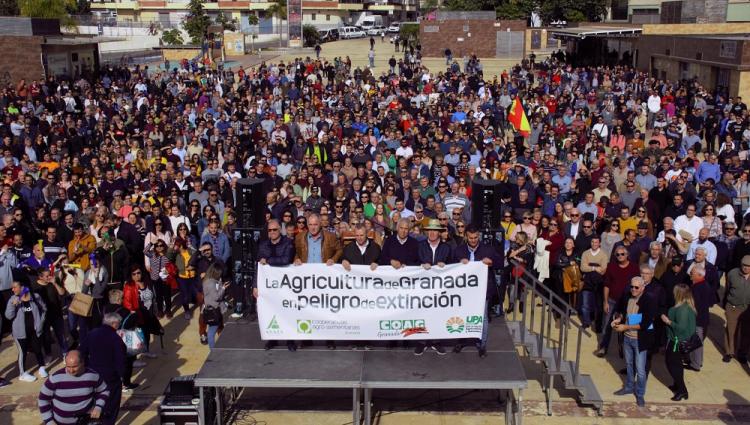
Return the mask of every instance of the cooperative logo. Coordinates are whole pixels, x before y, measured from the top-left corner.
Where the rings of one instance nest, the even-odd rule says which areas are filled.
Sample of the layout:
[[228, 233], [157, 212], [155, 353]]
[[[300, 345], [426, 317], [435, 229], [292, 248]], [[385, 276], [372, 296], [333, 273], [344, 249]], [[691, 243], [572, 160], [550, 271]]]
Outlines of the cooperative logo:
[[383, 320], [379, 321], [379, 330], [384, 331], [399, 332], [403, 337], [407, 337], [416, 334], [428, 333], [425, 320], [423, 319], [397, 319], [393, 320]]
[[267, 327], [267, 330], [280, 330], [280, 327], [276, 319], [275, 315], [274, 315], [269, 323]]
[[465, 327], [465, 323], [463, 319], [459, 317], [455, 316], [450, 318], [446, 321], [446, 330], [450, 333], [458, 333], [463, 332]]
[[297, 320], [297, 332], [303, 334], [311, 334], [312, 332], [312, 325], [310, 320]]

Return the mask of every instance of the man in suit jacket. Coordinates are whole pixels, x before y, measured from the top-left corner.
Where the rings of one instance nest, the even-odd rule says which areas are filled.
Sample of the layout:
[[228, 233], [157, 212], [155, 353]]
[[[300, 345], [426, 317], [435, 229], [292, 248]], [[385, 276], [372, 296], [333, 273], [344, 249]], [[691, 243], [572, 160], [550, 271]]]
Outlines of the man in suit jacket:
[[657, 241], [652, 241], [649, 246], [649, 251], [640, 253], [639, 265], [647, 265], [654, 270], [654, 277], [657, 279], [661, 279], [662, 275], [670, 268], [670, 261], [662, 254], [663, 250], [661, 243]]
[[[427, 234], [427, 239], [419, 242], [418, 247], [418, 256], [423, 268], [428, 270], [433, 266], [443, 267], [452, 262], [452, 249], [448, 244], [442, 241], [440, 235], [445, 229], [437, 219], [430, 219], [427, 226], [423, 227]], [[429, 341], [418, 341], [414, 353], [417, 356], [422, 355], [428, 346], [435, 350], [440, 355], [444, 355], [446, 352], [440, 341], [427, 340]]]
[[307, 220], [307, 231], [299, 233], [294, 239], [295, 252], [294, 265], [300, 265], [306, 263], [324, 263], [330, 266], [338, 262], [343, 255], [343, 250], [339, 241], [335, 234], [322, 230], [320, 223], [320, 216], [317, 214], [311, 214]]
[[[300, 265], [306, 263], [324, 263], [329, 266], [333, 265], [339, 261], [343, 255], [343, 251], [339, 239], [335, 234], [322, 230], [320, 222], [320, 216], [317, 214], [311, 214], [307, 219], [307, 231], [299, 233], [295, 239], [295, 254], [294, 265]], [[327, 347], [332, 350], [336, 348], [335, 342], [330, 340], [326, 342]]]
[[114, 232], [114, 237], [121, 240], [127, 249], [131, 259], [137, 264], [143, 264], [144, 259], [143, 252], [144, 241], [135, 226], [130, 223], [122, 217], [114, 213], [112, 228]]
[[579, 233], [583, 230], [583, 226], [581, 221], [580, 212], [577, 208], [572, 208], [570, 215], [570, 221], [569, 221], [563, 225], [563, 230], [565, 237], [571, 237], [575, 240]]
[[[490, 302], [498, 289], [494, 279], [495, 271], [503, 268], [503, 251], [481, 242], [479, 229], [473, 224], [466, 227], [466, 242], [456, 247], [453, 256], [454, 259], [465, 264], [471, 261], [480, 261], [488, 266], [487, 286], [485, 311], [483, 315], [483, 329], [481, 338], [477, 343], [478, 352], [480, 357], [486, 356], [486, 347], [489, 324], [489, 312]], [[454, 353], [460, 353], [466, 341], [461, 339], [454, 349]]]

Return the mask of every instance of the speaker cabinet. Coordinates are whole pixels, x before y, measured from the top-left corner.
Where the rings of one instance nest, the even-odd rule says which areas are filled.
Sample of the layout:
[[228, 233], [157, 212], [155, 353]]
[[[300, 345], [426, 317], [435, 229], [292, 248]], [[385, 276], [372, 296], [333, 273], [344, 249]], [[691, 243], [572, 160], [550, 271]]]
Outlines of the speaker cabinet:
[[266, 195], [263, 190], [263, 180], [255, 178], [244, 178], [237, 181], [235, 197], [237, 202], [236, 210], [238, 221], [238, 227], [247, 228], [260, 228], [265, 225]]

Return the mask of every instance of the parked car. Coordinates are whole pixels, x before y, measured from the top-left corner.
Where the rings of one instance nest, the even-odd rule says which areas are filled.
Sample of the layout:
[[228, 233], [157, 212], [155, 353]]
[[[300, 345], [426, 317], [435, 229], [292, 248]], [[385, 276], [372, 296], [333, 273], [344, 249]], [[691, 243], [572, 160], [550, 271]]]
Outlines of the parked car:
[[364, 31], [359, 28], [352, 26], [346, 26], [339, 29], [340, 38], [343, 39], [361, 38], [365, 36]]
[[329, 29], [327, 30], [319, 30], [318, 33], [320, 34], [320, 38], [321, 42], [326, 42], [335, 41], [339, 39], [339, 33], [338, 29]]
[[387, 30], [385, 27], [381, 26], [375, 26], [367, 30], [367, 35], [375, 36], [383, 34]]
[[400, 25], [398, 22], [394, 22], [390, 24], [391, 25], [387, 28], [387, 32], [392, 33], [399, 33], [400, 29]]

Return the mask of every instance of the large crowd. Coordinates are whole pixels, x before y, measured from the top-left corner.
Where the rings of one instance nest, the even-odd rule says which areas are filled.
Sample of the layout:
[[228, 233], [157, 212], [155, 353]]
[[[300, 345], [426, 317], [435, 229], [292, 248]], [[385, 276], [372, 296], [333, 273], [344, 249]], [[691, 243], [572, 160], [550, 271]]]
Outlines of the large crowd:
[[[453, 262], [483, 261], [490, 266], [486, 316], [503, 316], [507, 289], [512, 278], [528, 270], [574, 307], [581, 322], [601, 335], [597, 356], [606, 357], [614, 335], [626, 365], [627, 378], [620, 395], [633, 394], [642, 406], [652, 356], [663, 352], [674, 381], [675, 401], [688, 397], [682, 373], [703, 367], [702, 347], [682, 351], [682, 343], [706, 337], [712, 305], [719, 303], [726, 316], [724, 361], [747, 362], [750, 327], [750, 207], [748, 110], [740, 97], [728, 97], [721, 87], [709, 90], [699, 80], [664, 81], [627, 66], [575, 67], [560, 53], [538, 63], [530, 60], [495, 75], [475, 57], [450, 58], [444, 71], [427, 70], [411, 46], [385, 70], [355, 67], [348, 58], [300, 59], [235, 69], [214, 68], [184, 61], [171, 70], [106, 66], [100, 73], [19, 83], [0, 92], [0, 169], [3, 179], [0, 201], [0, 304], [3, 333], [11, 333], [18, 351], [19, 381], [28, 381], [48, 377], [38, 401], [45, 423], [74, 423], [84, 413], [114, 423], [122, 391], [134, 390], [133, 368], [156, 366], [159, 361], [150, 344], [167, 320], [199, 320], [200, 341], [212, 347], [225, 319], [251, 313], [257, 289], [233, 272], [241, 257], [235, 235], [239, 225], [235, 189], [239, 178], [260, 178], [268, 209], [257, 261], [275, 266], [311, 263], [439, 267]], [[502, 181], [499, 224], [506, 244], [485, 245], [479, 223], [472, 223], [472, 182], [478, 178]], [[518, 98], [531, 124], [527, 135], [508, 124], [508, 110]], [[445, 355], [441, 341], [422, 341], [413, 350], [419, 356], [429, 348]], [[67, 366], [49, 377], [46, 366], [61, 357]], [[486, 334], [476, 343], [481, 356], [485, 352]], [[457, 353], [473, 341], [462, 341], [452, 349]], [[132, 341], [140, 337], [144, 345], [139, 351]], [[289, 351], [301, 348], [293, 341], [287, 341]]]

